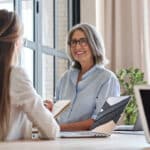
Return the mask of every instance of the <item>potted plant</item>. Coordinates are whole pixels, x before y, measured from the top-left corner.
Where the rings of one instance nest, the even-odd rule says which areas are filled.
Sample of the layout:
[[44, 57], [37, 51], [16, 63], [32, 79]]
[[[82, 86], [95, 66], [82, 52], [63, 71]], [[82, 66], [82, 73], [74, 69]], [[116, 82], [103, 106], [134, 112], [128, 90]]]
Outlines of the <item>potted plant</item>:
[[126, 108], [125, 109], [124, 113], [125, 115], [124, 119], [124, 123], [128, 125], [134, 124], [137, 118], [138, 112], [135, 98], [134, 89], [134, 85], [144, 84], [147, 82], [145, 81], [144, 80], [144, 74], [140, 69], [136, 68], [128, 68], [124, 69], [121, 69], [117, 74], [117, 76], [119, 80], [121, 88], [121, 95], [130, 95], [131, 97], [131, 98]]

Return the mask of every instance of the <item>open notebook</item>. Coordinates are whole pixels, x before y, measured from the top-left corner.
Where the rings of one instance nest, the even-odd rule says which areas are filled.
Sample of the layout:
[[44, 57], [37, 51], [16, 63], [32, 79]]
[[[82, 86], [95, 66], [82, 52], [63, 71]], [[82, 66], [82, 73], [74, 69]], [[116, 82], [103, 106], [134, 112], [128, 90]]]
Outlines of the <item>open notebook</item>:
[[90, 131], [76, 131], [62, 132], [60, 133], [60, 137], [65, 138], [77, 138], [94, 137], [98, 137], [103, 138], [101, 137], [106, 137], [110, 136], [112, 132], [116, 125], [116, 124], [125, 108], [129, 101], [130, 97], [131, 96], [122, 96], [118, 97], [112, 97], [108, 98], [108, 99], [105, 103], [102, 109], [102, 110], [95, 121], [95, 122], [92, 126]]
[[59, 100], [55, 103], [54, 104], [52, 111], [53, 116], [56, 118], [64, 111], [65, 111], [70, 104], [71, 101], [69, 100]]

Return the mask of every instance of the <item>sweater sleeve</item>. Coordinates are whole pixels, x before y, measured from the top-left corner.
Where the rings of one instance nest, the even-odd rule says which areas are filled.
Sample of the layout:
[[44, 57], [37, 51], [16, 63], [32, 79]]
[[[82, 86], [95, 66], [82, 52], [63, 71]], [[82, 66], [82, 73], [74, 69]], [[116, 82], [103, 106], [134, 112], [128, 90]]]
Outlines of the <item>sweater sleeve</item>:
[[12, 102], [16, 105], [22, 108], [23, 112], [26, 113], [26, 114], [28, 118], [39, 130], [41, 134], [42, 138], [53, 139], [55, 139], [57, 135], [59, 132], [59, 127], [53, 116], [50, 111], [46, 108], [45, 107], [41, 98], [37, 93], [33, 87], [32, 84], [28, 78], [28, 77], [22, 68], [15, 68], [12, 73], [14, 76], [12, 83], [15, 87], [13, 92], [12, 95], [15, 95], [15, 102]]

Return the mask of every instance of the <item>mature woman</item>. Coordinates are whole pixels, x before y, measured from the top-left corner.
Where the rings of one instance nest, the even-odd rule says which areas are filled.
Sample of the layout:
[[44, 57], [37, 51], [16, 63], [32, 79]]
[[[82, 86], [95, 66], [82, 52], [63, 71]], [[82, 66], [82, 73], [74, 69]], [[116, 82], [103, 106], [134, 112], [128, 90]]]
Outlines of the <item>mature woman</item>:
[[101, 109], [108, 97], [115, 96], [120, 96], [120, 88], [119, 83], [114, 73], [104, 67], [106, 63], [105, 50], [103, 42], [101, 37], [99, 37], [95, 29], [92, 25], [86, 24], [79, 24], [74, 26], [69, 33], [68, 38], [68, 53], [73, 63], [71, 69], [64, 73], [64, 74], [60, 80], [57, 85], [56, 94], [56, 100], [69, 99], [71, 100], [71, 105], [58, 119], [62, 131], [63, 130], [88, 130], [94, 122], [101, 110]]
[[35, 124], [41, 133], [41, 137], [49, 139], [54, 139], [59, 131], [59, 127], [52, 115], [45, 107], [39, 95], [37, 94], [23, 69], [16, 66], [16, 57], [19, 51], [21, 44], [21, 40], [22, 28], [21, 24], [18, 19], [18, 18], [14, 12], [10, 12], [6, 10], [0, 10], [0, 141], [5, 140], [32, 139], [32, 126], [31, 121]]

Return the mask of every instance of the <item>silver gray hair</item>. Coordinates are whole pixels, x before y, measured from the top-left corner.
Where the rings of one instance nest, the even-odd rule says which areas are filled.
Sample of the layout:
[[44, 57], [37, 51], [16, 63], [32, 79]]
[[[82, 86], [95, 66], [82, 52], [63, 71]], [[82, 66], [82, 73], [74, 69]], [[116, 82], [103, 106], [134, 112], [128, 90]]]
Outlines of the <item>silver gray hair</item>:
[[101, 64], [106, 65], [108, 61], [105, 55], [105, 49], [103, 40], [100, 34], [99, 36], [98, 33], [95, 28], [95, 27], [89, 24], [83, 23], [75, 25], [70, 31], [69, 31], [67, 39], [67, 44], [68, 44], [67, 48], [68, 54], [71, 60], [74, 64], [73, 63], [73, 67], [78, 68], [79, 68], [80, 70], [81, 66], [73, 57], [70, 51], [70, 46], [69, 44], [72, 39], [72, 37], [75, 31], [79, 30], [83, 32], [84, 32], [85, 35], [88, 41], [89, 46], [93, 55], [94, 63], [97, 64]]

